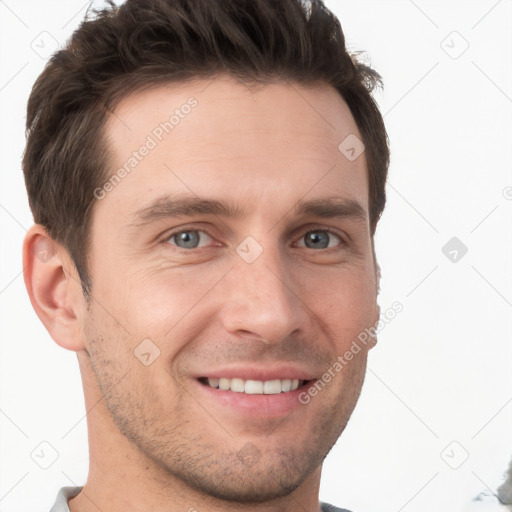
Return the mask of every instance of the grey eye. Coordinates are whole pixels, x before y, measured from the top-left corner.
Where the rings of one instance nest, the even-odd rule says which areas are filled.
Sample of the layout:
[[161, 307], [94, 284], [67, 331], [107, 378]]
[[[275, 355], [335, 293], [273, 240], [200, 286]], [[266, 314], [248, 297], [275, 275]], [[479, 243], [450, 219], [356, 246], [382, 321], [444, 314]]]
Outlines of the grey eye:
[[341, 238], [336, 234], [326, 230], [317, 230], [315, 231], [311, 231], [305, 234], [302, 238], [305, 242], [304, 246], [308, 248], [319, 249], [324, 249], [335, 246], [330, 243], [337, 240], [341, 243]]
[[200, 238], [199, 231], [195, 230], [191, 230], [189, 231], [184, 231], [180, 233], [173, 235], [171, 238], [178, 247], [187, 249], [191, 249], [196, 248], [199, 244]]

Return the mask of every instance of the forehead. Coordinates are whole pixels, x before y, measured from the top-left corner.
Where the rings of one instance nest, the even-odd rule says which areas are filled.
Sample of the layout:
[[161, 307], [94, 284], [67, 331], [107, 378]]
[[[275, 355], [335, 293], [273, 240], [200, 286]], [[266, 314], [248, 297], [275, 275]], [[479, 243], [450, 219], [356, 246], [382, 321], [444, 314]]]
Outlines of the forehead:
[[337, 91], [326, 84], [304, 85], [281, 82], [251, 88], [229, 77], [220, 77], [161, 86], [125, 97], [107, 121], [106, 132], [112, 157], [108, 175], [112, 176], [124, 168], [121, 179], [116, 181], [114, 188], [102, 202], [120, 207], [130, 201], [142, 207], [157, 195], [188, 192], [201, 196], [232, 196], [248, 207], [275, 206], [277, 196], [283, 203], [294, 202], [307, 195], [312, 198], [336, 194], [358, 199], [366, 209], [368, 192], [365, 153], [356, 159], [349, 159], [339, 148], [347, 138], [361, 137], [348, 107]]

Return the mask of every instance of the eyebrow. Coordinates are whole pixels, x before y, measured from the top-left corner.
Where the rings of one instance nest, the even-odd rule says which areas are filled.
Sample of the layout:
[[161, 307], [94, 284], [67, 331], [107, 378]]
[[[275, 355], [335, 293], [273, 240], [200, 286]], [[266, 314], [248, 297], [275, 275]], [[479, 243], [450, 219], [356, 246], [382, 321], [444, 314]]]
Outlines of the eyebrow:
[[[248, 216], [248, 212], [243, 206], [223, 200], [184, 195], [167, 195], [159, 198], [149, 205], [132, 213], [136, 220], [130, 226], [143, 226], [158, 220], [177, 217], [189, 217], [200, 214], [217, 216], [236, 219], [242, 219]], [[307, 201], [299, 200], [293, 208], [293, 213], [296, 217], [308, 216], [326, 219], [341, 218], [347, 218], [366, 225], [368, 219], [366, 210], [354, 199], [332, 196]]]

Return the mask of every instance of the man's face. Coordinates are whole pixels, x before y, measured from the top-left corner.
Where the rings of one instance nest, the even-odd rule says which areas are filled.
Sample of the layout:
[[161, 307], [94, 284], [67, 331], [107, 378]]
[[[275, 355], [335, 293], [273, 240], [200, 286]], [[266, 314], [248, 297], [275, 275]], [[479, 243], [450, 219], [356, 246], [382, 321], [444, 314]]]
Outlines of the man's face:
[[[357, 401], [364, 377], [368, 344], [305, 403], [304, 394], [350, 347], [358, 334], [378, 321], [377, 287], [368, 217], [368, 185], [365, 155], [350, 160], [337, 148], [351, 133], [361, 138], [347, 106], [334, 89], [321, 85], [309, 88], [282, 83], [251, 90], [228, 77], [162, 87], [124, 98], [106, 126], [113, 157], [109, 174], [115, 173], [138, 151], [137, 163], [131, 162], [129, 171], [102, 189], [94, 206], [89, 270], [92, 277], [92, 301], [83, 318], [83, 333], [91, 365], [109, 411], [101, 421], [111, 422], [160, 469], [207, 494], [226, 500], [261, 501], [281, 496], [298, 487], [318, 467], [343, 430]], [[295, 380], [308, 381], [302, 389], [286, 391]], [[207, 383], [215, 384], [234, 386], [232, 391], [213, 388]], [[212, 205], [211, 201], [230, 205], [230, 211]], [[178, 108], [171, 125], [162, 126]]]

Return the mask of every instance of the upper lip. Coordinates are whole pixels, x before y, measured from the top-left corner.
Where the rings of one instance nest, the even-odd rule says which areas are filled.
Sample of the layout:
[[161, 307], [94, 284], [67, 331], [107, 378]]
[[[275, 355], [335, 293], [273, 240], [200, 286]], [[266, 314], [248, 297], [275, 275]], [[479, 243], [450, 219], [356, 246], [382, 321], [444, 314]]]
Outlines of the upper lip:
[[195, 378], [230, 378], [228, 379], [239, 378], [245, 380], [252, 380], [265, 381], [281, 379], [286, 379], [311, 380], [315, 378], [311, 372], [299, 367], [291, 365], [271, 365], [264, 367], [260, 367], [253, 365], [244, 365], [232, 366], [211, 370], [207, 370]]

